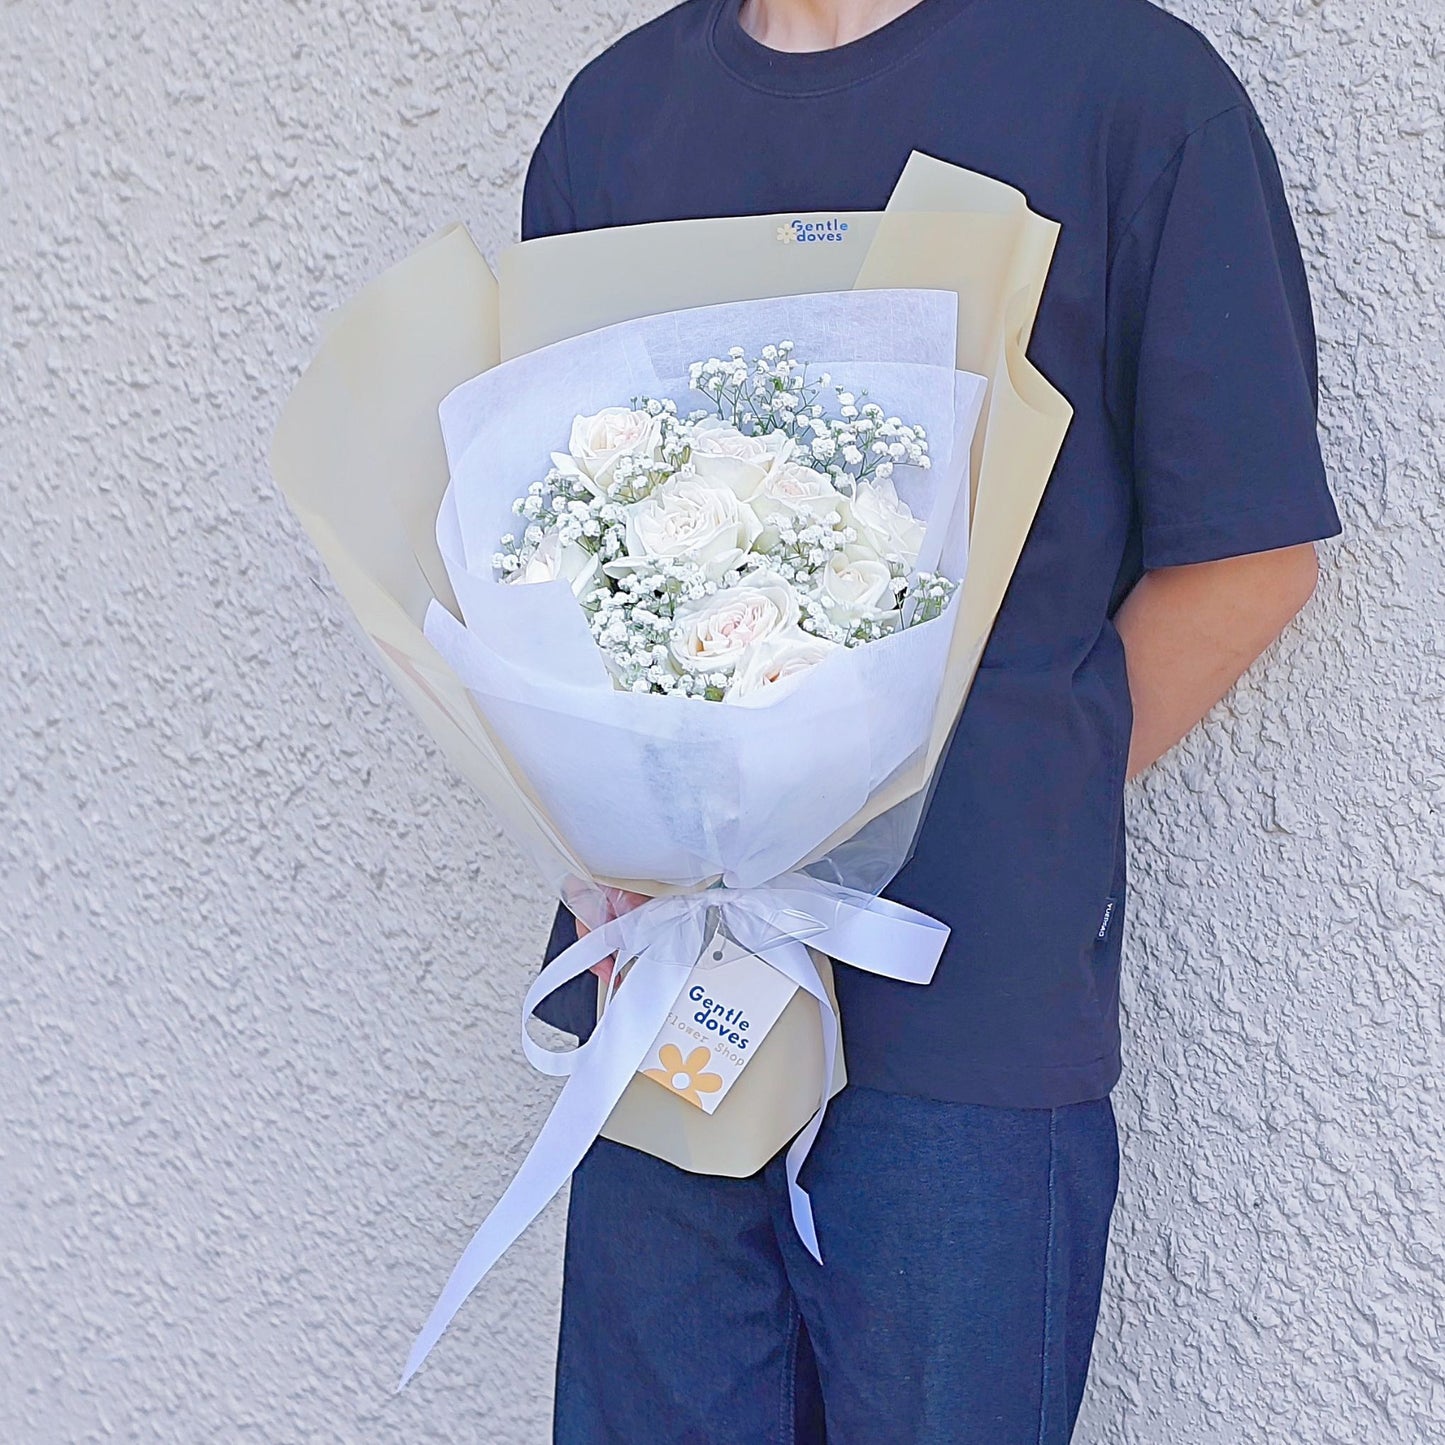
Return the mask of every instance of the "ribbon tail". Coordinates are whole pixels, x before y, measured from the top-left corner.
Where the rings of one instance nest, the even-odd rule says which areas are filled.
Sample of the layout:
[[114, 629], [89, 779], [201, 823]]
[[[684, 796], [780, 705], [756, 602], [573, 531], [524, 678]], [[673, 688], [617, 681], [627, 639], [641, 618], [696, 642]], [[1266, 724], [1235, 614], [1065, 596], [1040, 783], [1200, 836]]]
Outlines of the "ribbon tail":
[[809, 971], [817, 982], [816, 989], [808, 988], [819, 1004], [825, 1062], [823, 1088], [818, 1111], [790, 1145], [785, 1159], [791, 1209], [795, 1227], [804, 1245], [819, 1264], [823, 1263], [810, 1197], [799, 1181], [800, 1170], [820, 1132], [832, 1094], [838, 1047], [838, 1020], [834, 1009], [810, 960]]
[[818, 1004], [824, 1056], [824, 1077], [818, 1110], [789, 1146], [785, 1159], [791, 1211], [795, 1228], [805, 1247], [819, 1264], [823, 1263], [810, 1197], [799, 1181], [800, 1171], [821, 1129], [832, 1094], [839, 1044], [839, 1026], [836, 1012], [806, 946], [794, 942], [762, 952], [760, 956], [811, 995]]
[[810, 1198], [799, 1181], [800, 1170], [820, 1132], [832, 1092], [840, 1040], [837, 1014], [808, 951], [808, 945], [841, 961], [899, 981], [923, 984], [930, 982], [949, 934], [948, 926], [914, 909], [839, 885], [793, 873], [770, 887], [723, 896], [727, 917], [740, 942], [809, 993], [818, 1002], [825, 1066], [820, 1108], [787, 1148], [786, 1167], [792, 1216], [797, 1233], [812, 1257], [823, 1263]]
[[799, 1181], [799, 1173], [821, 1126], [824, 1111], [820, 1109], [808, 1126], [795, 1139], [785, 1157], [791, 1213], [795, 1229], [805, 1247], [819, 1265], [823, 1263], [810, 1197]]
[[519, 1170], [464, 1250], [410, 1351], [397, 1391], [405, 1388], [476, 1285], [561, 1188], [580, 1163], [647, 1054], [686, 979], [686, 970], [652, 963], [643, 954], [629, 973], [626, 992], [606, 1015], [586, 1050], [574, 1051], [572, 1073]]

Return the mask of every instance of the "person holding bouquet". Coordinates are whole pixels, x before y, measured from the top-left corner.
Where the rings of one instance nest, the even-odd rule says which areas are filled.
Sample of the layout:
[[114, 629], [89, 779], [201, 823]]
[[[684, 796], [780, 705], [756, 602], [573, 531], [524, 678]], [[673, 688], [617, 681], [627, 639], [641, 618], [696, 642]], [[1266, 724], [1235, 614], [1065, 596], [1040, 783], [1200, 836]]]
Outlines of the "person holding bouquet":
[[[1122, 789], [1201, 719], [1304, 605], [1316, 581], [1314, 542], [1339, 531], [1317, 443], [1315, 342], [1306, 279], [1274, 155], [1240, 83], [1197, 32], [1143, 0], [688, 0], [614, 44], [573, 80], [536, 148], [523, 197], [523, 238], [662, 220], [796, 212], [778, 244], [849, 244], [827, 213], [882, 208], [912, 150], [1004, 180], [1062, 228], [1029, 355], [1076, 413], [935, 788], [914, 855], [886, 892], [953, 929], [933, 982], [922, 988], [840, 966], [836, 975], [850, 1084], [833, 1102], [804, 1171], [827, 1264], [818, 1265], [793, 1232], [781, 1159], [743, 1180], [696, 1175], [606, 1139], [595, 1143], [572, 1182], [554, 1431], [559, 1444], [760, 1445], [789, 1441], [913, 1445], [1062, 1445], [1072, 1434], [1089, 1366], [1119, 1160], [1109, 1093], [1120, 1074], [1118, 983], [1126, 898]], [[584, 1038], [596, 1017], [596, 980], [580, 978], [552, 995], [542, 1016]], [[548, 956], [576, 937], [561, 910]]]

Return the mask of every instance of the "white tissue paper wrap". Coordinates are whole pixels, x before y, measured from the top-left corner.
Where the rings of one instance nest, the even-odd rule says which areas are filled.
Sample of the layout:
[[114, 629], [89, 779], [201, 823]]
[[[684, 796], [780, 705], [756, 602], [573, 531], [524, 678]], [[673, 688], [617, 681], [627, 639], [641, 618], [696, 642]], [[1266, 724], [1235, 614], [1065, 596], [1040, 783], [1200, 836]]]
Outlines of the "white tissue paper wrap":
[[[425, 635], [468, 687], [492, 730], [577, 858], [593, 876], [679, 887], [754, 887], [790, 871], [865, 808], [870, 795], [928, 744], [954, 613], [864, 646], [838, 650], [812, 669], [747, 705], [617, 692], [567, 582], [508, 585], [493, 580], [499, 537], [517, 526], [510, 504], [546, 469], [548, 454], [566, 440], [574, 417], [644, 396], [674, 400], [683, 414], [706, 402], [687, 387], [688, 362], [789, 338], [810, 369], [926, 428], [932, 451], [931, 468], [897, 467], [897, 491], [927, 527], [919, 566], [961, 580], [967, 557], [968, 457], [985, 381], [954, 369], [956, 296], [942, 291], [860, 291], [707, 307], [629, 322], [553, 345], [498, 366], [456, 389], [440, 407], [451, 476], [438, 521], [438, 543], [464, 621], [433, 602]], [[837, 881], [876, 892], [886, 861], [874, 858], [862, 878], [830, 869]], [[888, 875], [901, 867], [913, 834], [909, 831]], [[552, 878], [575, 904], [577, 883]]]

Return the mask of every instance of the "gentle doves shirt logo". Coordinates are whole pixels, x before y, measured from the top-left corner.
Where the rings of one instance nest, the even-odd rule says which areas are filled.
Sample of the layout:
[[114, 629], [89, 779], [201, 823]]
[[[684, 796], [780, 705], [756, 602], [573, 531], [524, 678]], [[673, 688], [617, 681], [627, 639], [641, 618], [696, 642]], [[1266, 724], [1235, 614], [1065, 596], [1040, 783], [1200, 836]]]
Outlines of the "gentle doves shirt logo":
[[849, 229], [849, 223], [835, 219], [819, 221], [807, 221], [795, 219], [788, 223], [777, 227], [776, 234], [778, 242], [786, 245], [824, 243], [840, 243], [845, 240]]

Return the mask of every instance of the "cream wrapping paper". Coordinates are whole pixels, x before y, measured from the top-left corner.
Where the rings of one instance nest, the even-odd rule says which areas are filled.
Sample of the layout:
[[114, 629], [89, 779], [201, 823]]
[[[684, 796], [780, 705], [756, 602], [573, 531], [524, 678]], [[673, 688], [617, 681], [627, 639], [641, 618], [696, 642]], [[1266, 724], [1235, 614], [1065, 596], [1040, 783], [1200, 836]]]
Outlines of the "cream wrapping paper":
[[[507, 358], [611, 324], [674, 309], [825, 291], [909, 288], [946, 290], [958, 297], [956, 366], [988, 378], [984, 417], [973, 443], [968, 561], [930, 743], [811, 855], [834, 858], [869, 826], [915, 831], [929, 779], [947, 745], [1067, 428], [1071, 409], [1024, 355], [1059, 228], [1030, 211], [1022, 194], [996, 181], [914, 154], [885, 212], [842, 214], [850, 230], [842, 245], [780, 245], [786, 215], [663, 223], [548, 238], [515, 246], [503, 254], [497, 282], [463, 229], [450, 227], [381, 277], [329, 320], [319, 353], [293, 393], [278, 428], [271, 460], [277, 480], [384, 665], [453, 765], [470, 781], [546, 877], [562, 863], [579, 881], [657, 894], [670, 891], [650, 880], [590, 876], [461, 682], [422, 632], [432, 600], [457, 611], [436, 541], [436, 517], [449, 477], [436, 408], [458, 385]], [[644, 1078], [633, 1079], [601, 1132], [698, 1172], [752, 1173], [816, 1114], [823, 1071], [819, 1005], [800, 992], [718, 1112], [709, 1116]]]

